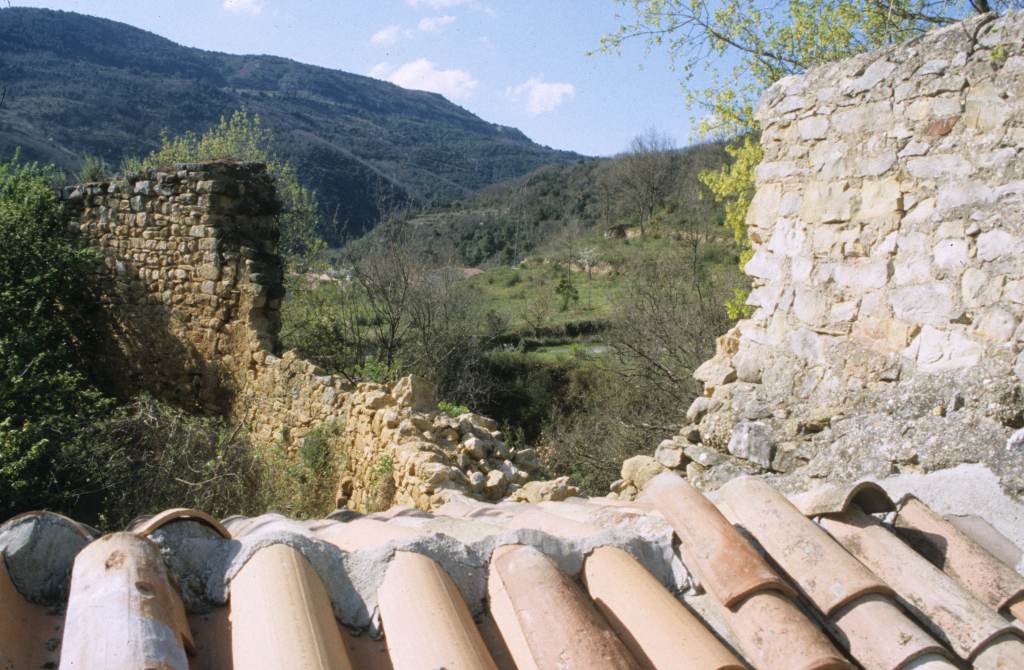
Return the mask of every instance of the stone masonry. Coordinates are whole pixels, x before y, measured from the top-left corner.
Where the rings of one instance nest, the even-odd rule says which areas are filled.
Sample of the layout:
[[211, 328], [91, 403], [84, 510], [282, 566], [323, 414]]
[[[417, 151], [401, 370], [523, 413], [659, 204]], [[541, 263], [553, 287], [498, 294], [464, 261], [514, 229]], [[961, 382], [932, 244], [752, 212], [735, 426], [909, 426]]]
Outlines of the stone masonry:
[[844, 479], [931, 471], [964, 463], [986, 463], [1011, 495], [1024, 494], [1024, 432], [1009, 438], [1022, 426], [1024, 361], [1024, 12], [999, 17], [983, 15], [887, 50], [853, 58], [781, 80], [766, 92], [757, 111], [764, 157], [756, 172], [757, 189], [746, 220], [755, 253], [744, 269], [754, 282], [748, 303], [756, 310], [718, 340], [716, 355], [694, 373], [706, 390], [688, 410], [690, 423], [679, 436], [660, 445], [656, 456], [628, 460], [612, 495], [628, 497], [661, 468], [678, 468], [699, 485], [709, 489], [740, 473], [773, 473], [780, 485], [801, 488], [818, 478]]
[[181, 165], [170, 171], [152, 170], [112, 182], [79, 185], [65, 192], [71, 227], [101, 250], [105, 258], [99, 272], [102, 313], [97, 326], [108, 330], [108, 348], [95, 366], [111, 387], [124, 392], [146, 391], [174, 402], [245, 423], [255, 441], [267, 445], [287, 433], [289, 443], [298, 444], [314, 427], [330, 424], [343, 427], [334, 445], [347, 467], [338, 489], [338, 503], [358, 510], [383, 509], [395, 503], [430, 509], [444, 503], [452, 493], [487, 499], [563, 499], [577, 491], [564, 479], [547, 482], [529, 481], [540, 465], [533, 450], [509, 448], [492, 420], [475, 415], [450, 417], [438, 411], [430, 388], [410, 377], [391, 387], [373, 384], [349, 385], [343, 379], [323, 374], [293, 352], [281, 352], [278, 334], [284, 288], [275, 214], [281, 209], [263, 165], [215, 162]]

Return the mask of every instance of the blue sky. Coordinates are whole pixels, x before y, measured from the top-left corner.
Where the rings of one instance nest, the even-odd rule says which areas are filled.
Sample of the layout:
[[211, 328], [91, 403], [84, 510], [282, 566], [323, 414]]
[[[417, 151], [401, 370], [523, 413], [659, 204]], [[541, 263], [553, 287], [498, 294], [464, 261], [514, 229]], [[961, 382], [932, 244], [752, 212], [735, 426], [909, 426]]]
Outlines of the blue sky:
[[668, 56], [662, 52], [646, 54], [643, 44], [632, 44], [620, 55], [584, 55], [598, 46], [600, 35], [615, 30], [626, 8], [610, 0], [173, 0], [57, 0], [17, 1], [13, 4], [81, 12], [129, 23], [188, 46], [232, 53], [266, 53], [392, 81], [403, 86], [437, 91], [488, 121], [514, 126], [542, 144], [592, 155], [609, 155], [625, 149], [630, 139], [651, 125], [672, 136], [681, 145], [691, 143], [691, 112], [686, 109], [677, 74], [670, 71]]

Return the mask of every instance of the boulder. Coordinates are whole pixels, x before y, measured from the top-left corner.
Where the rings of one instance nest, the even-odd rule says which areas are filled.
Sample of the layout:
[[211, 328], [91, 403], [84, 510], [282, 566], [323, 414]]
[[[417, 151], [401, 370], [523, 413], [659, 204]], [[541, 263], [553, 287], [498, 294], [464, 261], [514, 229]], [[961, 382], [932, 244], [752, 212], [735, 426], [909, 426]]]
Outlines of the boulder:
[[460, 450], [472, 458], [477, 460], [487, 458], [489, 444], [477, 436], [471, 436], [463, 441], [460, 445]]
[[776, 446], [771, 427], [767, 423], [760, 421], [744, 421], [737, 424], [733, 429], [727, 448], [729, 453], [736, 457], [749, 461], [766, 469], [770, 467]]
[[624, 461], [621, 470], [621, 478], [632, 483], [638, 490], [643, 488], [649, 480], [666, 469], [665, 467], [651, 456], [643, 455], [638, 455]]
[[682, 447], [672, 439], [661, 441], [655, 451], [655, 459], [664, 467], [673, 469], [678, 468], [684, 464], [686, 457]]
[[500, 470], [495, 469], [487, 473], [484, 485], [484, 490], [490, 500], [497, 500], [504, 496], [509, 484], [509, 478]]
[[693, 423], [698, 423], [709, 410], [711, 403], [711, 399], [705, 396], [701, 396], [694, 399], [686, 413], [687, 420]]
[[527, 472], [531, 473], [537, 470], [541, 467], [541, 463], [535, 449], [519, 449], [516, 453], [513, 459], [516, 465]]
[[392, 397], [401, 405], [408, 406], [417, 411], [430, 411], [436, 409], [436, 391], [430, 383], [414, 375], [410, 375], [399, 380], [391, 390]]
[[570, 485], [568, 477], [561, 477], [553, 480], [528, 482], [514, 493], [513, 500], [520, 502], [537, 503], [545, 501], [561, 501], [579, 494], [577, 487]]

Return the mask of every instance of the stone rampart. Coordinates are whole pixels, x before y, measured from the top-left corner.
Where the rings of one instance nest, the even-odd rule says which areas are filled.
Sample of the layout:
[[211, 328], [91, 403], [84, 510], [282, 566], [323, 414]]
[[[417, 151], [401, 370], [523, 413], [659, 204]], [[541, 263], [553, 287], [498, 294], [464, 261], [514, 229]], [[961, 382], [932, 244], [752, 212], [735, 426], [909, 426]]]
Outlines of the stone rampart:
[[[706, 389], [687, 414], [693, 424], [658, 450], [664, 466], [686, 469], [692, 480], [709, 488], [743, 472], [788, 473], [783, 479], [838, 478], [926, 471], [967, 462], [989, 463], [1014, 495], [1024, 492], [1021, 445], [1006, 441], [1023, 420], [1020, 390], [1024, 366], [1024, 12], [981, 16], [886, 50], [853, 58], [781, 80], [766, 92], [757, 111], [764, 157], [756, 172], [757, 189], [746, 220], [755, 253], [744, 269], [754, 282], [748, 303], [756, 311], [718, 340], [716, 355], [694, 373]], [[649, 460], [632, 463], [617, 490], [629, 492], [634, 474], [658, 468]]]
[[280, 208], [263, 165], [214, 162], [180, 165], [170, 171], [152, 170], [113, 182], [78, 185], [65, 193], [71, 227], [103, 252], [104, 260], [98, 272], [102, 315], [96, 326], [107, 330], [107, 348], [96, 362], [97, 371], [113, 389], [126, 393], [145, 391], [179, 404], [245, 423], [257, 443], [268, 444], [286, 435], [288, 444], [299, 445], [312, 428], [330, 423], [344, 428], [333, 447], [341, 452], [346, 468], [339, 486], [339, 503], [362, 511], [385, 508], [396, 502], [430, 510], [455, 492], [494, 500], [504, 497], [563, 498], [576, 491], [564, 481], [527, 483], [539, 466], [532, 451], [508, 448], [491, 420], [470, 414], [452, 418], [438, 411], [430, 390], [411, 377], [392, 387], [365, 384], [354, 387], [341, 378], [323, 374], [293, 352], [282, 352], [278, 337], [284, 288], [275, 216]]

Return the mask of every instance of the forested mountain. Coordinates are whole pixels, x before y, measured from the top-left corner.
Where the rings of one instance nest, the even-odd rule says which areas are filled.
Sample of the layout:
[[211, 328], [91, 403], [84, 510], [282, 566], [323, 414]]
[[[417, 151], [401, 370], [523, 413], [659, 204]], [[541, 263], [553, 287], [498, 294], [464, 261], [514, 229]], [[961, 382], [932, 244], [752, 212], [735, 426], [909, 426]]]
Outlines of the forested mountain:
[[405, 89], [375, 79], [270, 56], [238, 56], [184, 47], [151, 33], [121, 23], [68, 12], [21, 8], [0, 9], [0, 86], [7, 89], [0, 111], [0, 155], [8, 155], [21, 146], [23, 158], [52, 162], [73, 172], [85, 154], [97, 154], [116, 167], [123, 155], [141, 155], [159, 146], [161, 132], [203, 131], [236, 109], [258, 114], [277, 137], [279, 153], [295, 165], [303, 182], [317, 191], [324, 213], [354, 235], [375, 223], [381, 202], [405, 199], [422, 203], [447, 201], [548, 164], [572, 162], [580, 156], [538, 145], [514, 128], [489, 123], [436, 94]]

